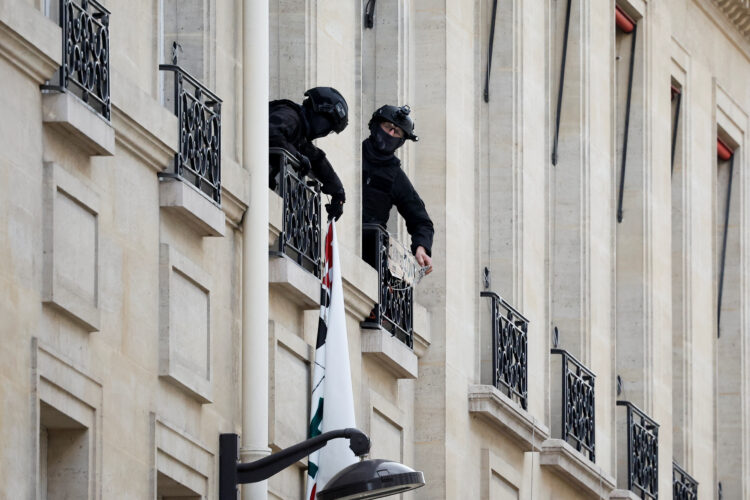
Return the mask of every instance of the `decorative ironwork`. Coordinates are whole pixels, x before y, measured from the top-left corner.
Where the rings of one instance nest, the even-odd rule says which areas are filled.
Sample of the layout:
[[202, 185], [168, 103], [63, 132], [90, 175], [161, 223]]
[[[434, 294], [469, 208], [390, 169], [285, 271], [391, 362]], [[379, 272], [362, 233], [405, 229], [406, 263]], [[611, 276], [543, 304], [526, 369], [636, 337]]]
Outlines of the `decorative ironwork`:
[[673, 500], [697, 500], [698, 482], [676, 463], [673, 461]]
[[87, 104], [105, 119], [110, 120], [111, 112], [110, 89], [110, 54], [109, 21], [110, 12], [95, 0], [59, 0], [59, 20], [62, 31], [62, 65], [53, 80], [43, 87], [45, 89], [71, 92]]
[[658, 431], [659, 425], [633, 404], [627, 401], [617, 401], [617, 406], [623, 406], [627, 407], [628, 485], [628, 489], [646, 499], [658, 499]]
[[161, 64], [160, 70], [171, 73], [174, 83], [174, 92], [172, 98], [173, 110], [179, 121], [179, 152], [175, 155], [173, 175], [181, 177], [193, 185], [217, 204], [221, 204], [221, 100], [194, 77], [176, 64]]
[[480, 296], [492, 298], [493, 374], [493, 385], [521, 404], [522, 408], [527, 409], [527, 397], [528, 365], [527, 361], [528, 327], [529, 320], [494, 292], [480, 292]]
[[562, 356], [562, 413], [563, 417], [562, 428], [562, 438], [595, 463], [595, 375], [567, 351], [560, 349], [552, 349], [551, 354], [558, 354]]
[[283, 198], [283, 213], [282, 230], [278, 240], [278, 252], [285, 254], [293, 259], [301, 266], [319, 278], [321, 265], [321, 183], [299, 174], [299, 161], [283, 148], [269, 148], [269, 154], [271, 187]]
[[378, 270], [380, 287], [379, 294], [379, 301], [376, 305], [370, 318], [366, 319], [361, 325], [366, 328], [375, 327], [381, 327], [390, 332], [410, 348], [413, 348], [413, 290], [414, 276], [413, 269], [416, 265], [407, 265], [413, 259], [393, 237], [381, 226], [377, 224], [364, 224], [362, 241], [363, 251], [363, 259]]

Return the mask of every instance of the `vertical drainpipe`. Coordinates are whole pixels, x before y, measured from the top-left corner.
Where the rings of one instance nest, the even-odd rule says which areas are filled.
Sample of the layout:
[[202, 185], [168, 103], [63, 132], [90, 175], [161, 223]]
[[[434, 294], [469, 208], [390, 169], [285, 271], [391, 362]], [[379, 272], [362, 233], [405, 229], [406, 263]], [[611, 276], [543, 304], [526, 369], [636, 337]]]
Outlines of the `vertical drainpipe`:
[[[268, 113], [269, 81], [269, 9], [267, 1], [243, 0], [242, 45], [242, 165], [249, 173], [249, 204], [243, 220], [242, 229], [242, 441], [240, 456], [242, 462], [252, 462], [270, 454], [268, 446], [268, 383], [269, 377], [268, 354], [268, 255], [267, 237], [269, 220], [268, 207]], [[267, 500], [267, 481], [242, 486], [242, 500]]]

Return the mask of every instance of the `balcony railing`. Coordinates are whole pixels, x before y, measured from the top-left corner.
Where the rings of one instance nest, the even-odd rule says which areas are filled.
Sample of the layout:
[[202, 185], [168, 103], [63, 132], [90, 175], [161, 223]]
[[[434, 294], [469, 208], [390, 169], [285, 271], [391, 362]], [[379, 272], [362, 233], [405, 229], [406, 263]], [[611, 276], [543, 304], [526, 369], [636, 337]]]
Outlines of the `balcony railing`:
[[363, 259], [378, 270], [380, 288], [379, 293], [379, 301], [373, 311], [373, 315], [362, 323], [363, 328], [374, 328], [381, 327], [390, 332], [410, 348], [413, 348], [413, 288], [417, 266], [412, 255], [391, 235], [382, 226], [375, 224], [364, 224], [362, 237]]
[[492, 384], [511, 398], [519, 402], [523, 409], [527, 409], [527, 400], [528, 360], [527, 356], [528, 330], [529, 320], [494, 292], [481, 292], [481, 297], [490, 297], [492, 301], [492, 340], [493, 349]]
[[627, 401], [617, 401], [617, 405], [625, 407], [627, 411], [627, 448], [628, 466], [627, 471], [628, 489], [645, 499], [658, 499], [658, 433], [659, 425], [633, 404]]
[[551, 350], [551, 354], [557, 354], [561, 356], [561, 437], [577, 450], [589, 458], [590, 462], [595, 462], [595, 375], [574, 357], [565, 350], [556, 348]]
[[673, 500], [697, 500], [698, 482], [676, 463], [673, 461]]
[[321, 185], [318, 181], [301, 176], [298, 171], [300, 163], [289, 152], [281, 148], [269, 148], [269, 155], [271, 188], [283, 198], [282, 230], [278, 239], [278, 252], [287, 255], [315, 276], [320, 278], [321, 258]]
[[53, 80], [43, 87], [47, 89], [69, 91], [86, 103], [106, 120], [110, 120], [111, 107], [110, 96], [110, 54], [109, 21], [110, 12], [95, 0], [59, 0], [59, 19], [62, 30], [62, 65]]
[[184, 179], [217, 204], [221, 204], [221, 100], [191, 75], [176, 64], [163, 64], [158, 67], [173, 79], [173, 95], [166, 99], [172, 103], [173, 111], [178, 118], [179, 142], [179, 152], [175, 155], [172, 174], [162, 174], [176, 176]]

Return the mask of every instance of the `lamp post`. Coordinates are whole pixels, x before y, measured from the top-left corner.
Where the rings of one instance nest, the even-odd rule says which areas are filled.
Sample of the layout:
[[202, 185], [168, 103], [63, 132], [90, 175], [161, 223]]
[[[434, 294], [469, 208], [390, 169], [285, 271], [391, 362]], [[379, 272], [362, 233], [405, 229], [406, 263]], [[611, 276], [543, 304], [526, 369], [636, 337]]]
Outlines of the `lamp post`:
[[[349, 438], [351, 451], [358, 457], [366, 455], [370, 448], [370, 439], [358, 429], [348, 428], [326, 432], [256, 461], [248, 463], [238, 463], [239, 438], [237, 434], [220, 434], [219, 500], [237, 500], [237, 484], [253, 483], [265, 480], [313, 452], [323, 447], [328, 441], [338, 438]], [[378, 498], [418, 488], [425, 484], [423, 473], [412, 469], [402, 464], [386, 460], [363, 460], [345, 468], [333, 477], [317, 496], [321, 500], [329, 500], [355, 498], [359, 499]]]

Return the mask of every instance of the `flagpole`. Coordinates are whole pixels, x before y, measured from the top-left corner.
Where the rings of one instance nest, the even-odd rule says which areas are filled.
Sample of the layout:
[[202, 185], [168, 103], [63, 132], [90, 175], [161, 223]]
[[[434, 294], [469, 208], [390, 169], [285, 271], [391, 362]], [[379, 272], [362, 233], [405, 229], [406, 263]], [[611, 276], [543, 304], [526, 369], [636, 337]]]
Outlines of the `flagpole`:
[[[268, 233], [268, 144], [269, 18], [268, 1], [242, 0], [243, 12], [242, 149], [243, 166], [249, 173], [249, 204], [242, 223], [242, 312], [242, 443], [240, 454], [241, 462], [254, 462], [270, 454], [268, 434], [268, 380], [269, 376], [268, 351], [268, 256], [267, 238], [260, 237]], [[263, 481], [242, 486], [242, 500], [267, 500], [267, 481]]]

